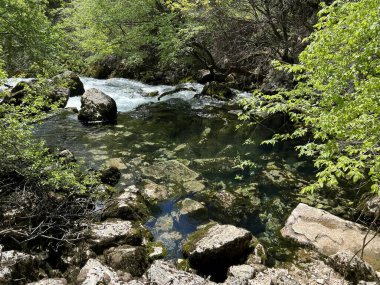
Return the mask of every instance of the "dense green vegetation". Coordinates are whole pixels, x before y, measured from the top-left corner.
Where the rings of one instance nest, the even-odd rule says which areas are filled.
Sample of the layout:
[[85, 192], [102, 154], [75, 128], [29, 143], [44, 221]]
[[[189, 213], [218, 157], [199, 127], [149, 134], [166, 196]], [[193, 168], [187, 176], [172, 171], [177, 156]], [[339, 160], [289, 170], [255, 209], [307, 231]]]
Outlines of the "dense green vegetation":
[[379, 116], [380, 64], [380, 13], [378, 0], [364, 0], [356, 2], [336, 1], [333, 5], [324, 7], [319, 14], [320, 18], [315, 31], [309, 38], [310, 43], [300, 56], [300, 65], [287, 65], [277, 63], [278, 67], [294, 74], [298, 82], [297, 88], [289, 92], [281, 92], [273, 96], [261, 96], [265, 100], [269, 100], [270, 104], [264, 103], [264, 109], [271, 113], [282, 111], [289, 114], [296, 127], [294, 133], [276, 135], [269, 143], [284, 139], [295, 139], [306, 136], [310, 137], [309, 141], [305, 144], [298, 146], [299, 154], [315, 158], [315, 165], [318, 169], [317, 182], [305, 188], [308, 192], [324, 187], [333, 188], [338, 187], [340, 181], [350, 181], [355, 184], [360, 181], [364, 182], [362, 186], [371, 186], [372, 191], [380, 193], [379, 129], [378, 120]]

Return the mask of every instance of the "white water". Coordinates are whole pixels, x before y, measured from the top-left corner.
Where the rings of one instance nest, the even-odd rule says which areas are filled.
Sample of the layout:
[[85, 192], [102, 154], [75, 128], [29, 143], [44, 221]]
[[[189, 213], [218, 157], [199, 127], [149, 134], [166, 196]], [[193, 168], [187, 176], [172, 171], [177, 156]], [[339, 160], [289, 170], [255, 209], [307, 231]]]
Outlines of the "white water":
[[[175, 86], [162, 85], [154, 86], [142, 83], [134, 80], [118, 78], [114, 78], [105, 80], [93, 79], [94, 78], [80, 77], [86, 90], [91, 88], [95, 88], [100, 90], [114, 99], [118, 107], [118, 112], [125, 112], [130, 111], [144, 104], [151, 102], [156, 102], [158, 101], [157, 97], [147, 97], [146, 95], [151, 92], [157, 92], [161, 94], [168, 91], [174, 90]], [[184, 87], [193, 88], [197, 91], [182, 91], [168, 96], [164, 96], [160, 101], [164, 101], [173, 98], [180, 98], [184, 100], [189, 100], [193, 98], [195, 94], [202, 92], [203, 85], [194, 83], [187, 83]], [[76, 97], [71, 97], [67, 103], [67, 107], [75, 107], [80, 109], [80, 96]]]
[[[156, 92], [160, 95], [165, 92], [174, 90], [177, 87], [166, 85], [158, 85], [156, 86], [145, 84], [141, 82], [133, 80], [120, 78], [115, 78], [104, 80], [97, 79], [86, 77], [81, 77], [81, 81], [83, 82], [85, 89], [95, 88], [100, 90], [114, 99], [116, 102], [119, 112], [128, 112], [142, 105], [152, 102], [158, 102], [157, 96], [153, 97], [146, 96], [152, 92]], [[196, 91], [181, 91], [161, 98], [161, 101], [164, 101], [175, 98], [179, 98], [189, 102], [196, 94], [201, 93], [203, 86], [202, 84], [194, 83], [184, 83], [181, 87], [191, 88]], [[201, 101], [197, 100], [192, 100], [192, 104], [193, 108], [201, 108], [205, 105], [210, 104], [218, 104], [217, 101], [209, 98]], [[80, 96], [68, 98], [69, 100], [66, 107], [74, 107], [79, 110], [81, 106], [80, 100]], [[4, 81], [5, 85], [14, 86], [21, 81], [29, 81], [33, 78], [11, 78]], [[245, 92], [240, 92], [235, 90], [239, 98], [250, 96], [252, 94]], [[0, 85], [0, 92], [8, 88]]]

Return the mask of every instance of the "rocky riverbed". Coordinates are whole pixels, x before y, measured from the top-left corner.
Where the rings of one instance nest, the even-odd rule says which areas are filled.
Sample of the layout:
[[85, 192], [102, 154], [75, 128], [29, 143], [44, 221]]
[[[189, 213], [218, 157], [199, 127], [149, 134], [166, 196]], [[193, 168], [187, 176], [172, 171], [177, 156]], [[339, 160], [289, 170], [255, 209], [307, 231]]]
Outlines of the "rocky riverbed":
[[[102, 181], [107, 185], [106, 199], [99, 201], [98, 220], [89, 226], [89, 236], [87, 240], [73, 246], [52, 262], [46, 254], [27, 254], [0, 246], [0, 284], [145, 284], [279, 284], [376, 284], [380, 267], [380, 238], [375, 236], [360, 256], [360, 250], [363, 238], [371, 239], [375, 234], [348, 220], [355, 218], [355, 208], [349, 197], [340, 193], [321, 192], [302, 196], [299, 191], [313, 176], [313, 168], [309, 161], [300, 159], [289, 144], [278, 145], [274, 148], [260, 145], [261, 140], [271, 137], [275, 128], [287, 127], [285, 118], [279, 117], [262, 120], [253, 126], [240, 125], [237, 100], [226, 103], [216, 98], [194, 96], [202, 91], [203, 85], [189, 84], [179, 87], [146, 85], [139, 82], [123, 79], [99, 80], [82, 78], [86, 91], [95, 88], [102, 92], [90, 92], [111, 97], [100, 101], [116, 103], [118, 114], [112, 106], [112, 124], [89, 124], [88, 120], [80, 122], [74, 108], [80, 108], [80, 97], [69, 97], [67, 109], [48, 119], [36, 129], [36, 135], [46, 140], [49, 145], [66, 148], [65, 156], [84, 160], [90, 168], [103, 169]], [[239, 99], [248, 94], [232, 91]], [[86, 99], [91, 105], [97, 102]]]

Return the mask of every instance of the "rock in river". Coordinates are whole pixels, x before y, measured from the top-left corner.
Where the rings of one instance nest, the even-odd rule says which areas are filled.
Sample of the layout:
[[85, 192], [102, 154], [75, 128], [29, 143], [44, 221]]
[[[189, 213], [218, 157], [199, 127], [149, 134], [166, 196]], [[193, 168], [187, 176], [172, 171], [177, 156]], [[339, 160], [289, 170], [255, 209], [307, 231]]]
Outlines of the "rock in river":
[[249, 247], [252, 236], [250, 232], [244, 229], [229, 225], [209, 224], [192, 234], [184, 245], [183, 250], [184, 255], [189, 258], [190, 263], [193, 267], [202, 271], [204, 269], [212, 271], [218, 268], [222, 270], [235, 263], [249, 251]]
[[[348, 250], [353, 252], [357, 252], [362, 248], [363, 242], [367, 232], [367, 229], [360, 225], [349, 221], [344, 220], [325, 211], [311, 207], [302, 203], [300, 203], [293, 211], [287, 221], [285, 226], [281, 231], [282, 235], [303, 244], [312, 246], [321, 253], [328, 256], [335, 254], [339, 251], [344, 250]], [[375, 236], [375, 232], [370, 232], [366, 240], [370, 241], [364, 250], [363, 259], [373, 266], [376, 270], [380, 270], [380, 236]]]
[[199, 174], [189, 168], [180, 162], [176, 160], [167, 160], [169, 161], [156, 162], [150, 166], [146, 166], [142, 168], [142, 173], [145, 177], [156, 180], [162, 180], [167, 181], [178, 184], [183, 184], [187, 182], [196, 180], [199, 176]]
[[85, 91], [84, 86], [79, 77], [77, 74], [71, 71], [66, 71], [52, 78], [53, 83], [58, 85], [58, 86], [62, 85], [62, 87], [67, 87], [69, 90], [69, 96], [71, 97], [76, 96], [80, 96], [85, 93]]
[[116, 102], [111, 97], [96, 89], [94, 88], [88, 90], [82, 95], [81, 100], [81, 109], [77, 118], [81, 121], [88, 122], [115, 122], [117, 118], [117, 109]]

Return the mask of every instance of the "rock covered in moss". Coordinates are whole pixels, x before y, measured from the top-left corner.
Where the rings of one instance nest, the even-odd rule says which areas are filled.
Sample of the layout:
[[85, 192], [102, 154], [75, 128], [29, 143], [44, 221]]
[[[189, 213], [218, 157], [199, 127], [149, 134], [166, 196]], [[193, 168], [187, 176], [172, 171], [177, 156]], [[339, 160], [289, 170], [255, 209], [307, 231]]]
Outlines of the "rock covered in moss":
[[167, 254], [167, 250], [163, 244], [162, 242], [148, 242], [146, 245], [148, 253], [148, 257], [150, 261], [152, 261], [164, 258]]
[[116, 102], [109, 96], [98, 90], [94, 88], [91, 88], [84, 93], [81, 97], [81, 108], [78, 115], [78, 120], [85, 122], [105, 122], [112, 123], [116, 121], [117, 117], [117, 109]]
[[233, 264], [248, 253], [249, 253], [250, 243], [252, 236], [250, 232], [244, 229], [236, 227], [232, 225], [226, 225], [212, 224], [212, 223], [191, 234], [183, 247], [183, 253], [189, 260], [192, 266], [197, 269], [207, 269], [207, 267], [227, 267]]
[[213, 82], [208, 82], [204, 87], [201, 93], [201, 95], [205, 96], [209, 96], [215, 98], [219, 100], [229, 100], [235, 97], [235, 93], [228, 87], [224, 84], [216, 82], [217, 81], [211, 81]]
[[139, 192], [139, 190], [136, 186], [132, 185], [124, 189], [124, 192], [114, 199], [109, 201], [105, 204], [105, 208], [102, 214], [102, 219], [113, 218], [119, 218], [125, 220], [139, 220], [144, 219], [149, 215], [149, 210], [145, 204], [143, 199]]
[[69, 96], [71, 97], [76, 96], [80, 96], [85, 93], [85, 91], [84, 86], [79, 77], [77, 74], [71, 71], [66, 71], [52, 78], [52, 80], [53, 84], [57, 84], [59, 86], [65, 87], [69, 89]]
[[115, 186], [118, 182], [121, 176], [121, 172], [120, 171], [117, 167], [113, 166], [110, 166], [105, 168], [100, 171], [100, 178], [101, 182], [111, 186]]

